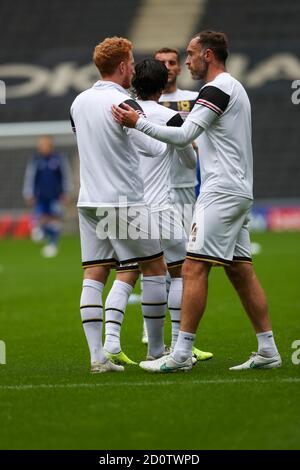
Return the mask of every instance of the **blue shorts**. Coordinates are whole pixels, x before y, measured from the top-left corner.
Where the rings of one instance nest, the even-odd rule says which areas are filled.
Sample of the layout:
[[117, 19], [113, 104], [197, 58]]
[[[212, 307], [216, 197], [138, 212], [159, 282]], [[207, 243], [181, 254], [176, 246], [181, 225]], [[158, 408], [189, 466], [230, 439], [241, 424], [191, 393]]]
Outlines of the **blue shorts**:
[[57, 217], [62, 217], [63, 213], [63, 211], [62, 204], [58, 201], [60, 200], [54, 199], [56, 200], [48, 200], [38, 201], [35, 206], [34, 211], [36, 216], [39, 217], [44, 216], [42, 215]]

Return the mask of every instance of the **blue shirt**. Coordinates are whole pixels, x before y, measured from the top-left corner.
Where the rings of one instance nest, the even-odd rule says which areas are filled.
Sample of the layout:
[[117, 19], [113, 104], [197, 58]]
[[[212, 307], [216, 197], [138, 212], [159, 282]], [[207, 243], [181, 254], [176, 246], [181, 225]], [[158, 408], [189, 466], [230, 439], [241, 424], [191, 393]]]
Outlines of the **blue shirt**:
[[29, 163], [26, 170], [23, 193], [26, 198], [34, 197], [36, 199], [46, 201], [59, 199], [61, 195], [70, 192], [71, 186], [70, 170], [66, 158], [57, 153], [53, 153], [46, 156], [36, 153]]

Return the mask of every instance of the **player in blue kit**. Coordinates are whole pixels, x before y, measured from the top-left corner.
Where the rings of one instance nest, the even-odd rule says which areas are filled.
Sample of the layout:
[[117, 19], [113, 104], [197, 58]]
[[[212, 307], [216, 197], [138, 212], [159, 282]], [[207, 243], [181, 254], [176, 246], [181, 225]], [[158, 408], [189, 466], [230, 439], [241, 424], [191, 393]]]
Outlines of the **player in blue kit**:
[[24, 182], [23, 195], [27, 204], [34, 208], [34, 213], [37, 223], [32, 232], [32, 237], [34, 241], [39, 241], [45, 239], [47, 243], [42, 250], [43, 257], [53, 257], [57, 255], [58, 249], [58, 244], [61, 232], [63, 211], [63, 205], [68, 202], [70, 193], [72, 189], [71, 173], [67, 158], [55, 151], [52, 140], [49, 136], [44, 136], [39, 139], [37, 146], [37, 150], [27, 165]]

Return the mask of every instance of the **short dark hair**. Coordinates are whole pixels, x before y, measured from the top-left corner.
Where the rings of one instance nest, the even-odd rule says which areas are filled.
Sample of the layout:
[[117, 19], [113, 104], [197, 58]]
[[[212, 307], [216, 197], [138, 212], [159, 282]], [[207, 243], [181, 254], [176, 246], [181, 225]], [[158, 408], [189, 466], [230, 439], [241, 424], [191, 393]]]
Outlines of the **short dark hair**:
[[167, 47], [163, 47], [158, 50], [154, 52], [153, 57], [155, 58], [157, 54], [166, 53], [172, 53], [176, 54], [178, 63], [180, 63], [180, 54], [178, 49], [174, 48]]
[[198, 38], [199, 42], [203, 48], [208, 49], [208, 48], [212, 50], [216, 58], [220, 61], [225, 64], [226, 60], [228, 56], [228, 41], [227, 37], [223, 32], [219, 32], [206, 30], [195, 35], [194, 38]]
[[154, 59], [145, 59], [138, 63], [135, 67], [135, 76], [132, 83], [134, 89], [136, 93], [142, 100], [146, 100], [154, 94], [158, 92], [163, 90], [167, 84], [168, 78], [168, 71], [164, 64], [158, 60]]

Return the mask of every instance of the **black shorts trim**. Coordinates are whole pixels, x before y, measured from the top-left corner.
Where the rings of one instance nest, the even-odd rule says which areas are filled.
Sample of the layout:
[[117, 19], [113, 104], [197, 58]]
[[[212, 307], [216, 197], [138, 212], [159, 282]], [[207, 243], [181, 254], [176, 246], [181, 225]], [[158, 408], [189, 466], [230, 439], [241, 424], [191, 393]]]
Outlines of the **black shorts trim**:
[[198, 261], [204, 261], [213, 264], [219, 264], [225, 266], [229, 266], [233, 263], [232, 262], [231, 260], [226, 260], [218, 257], [208, 256], [210, 255], [199, 254], [188, 252], [187, 253], [186, 258]]
[[123, 265], [127, 263], [130, 263], [139, 262], [157, 259], [162, 257], [164, 253], [162, 251], [154, 255], [143, 257], [132, 258], [130, 259], [120, 261], [120, 264]]
[[137, 265], [132, 266], [128, 265], [130, 266], [118, 266], [114, 269], [118, 272], [133, 272], [140, 271], [139, 266]]
[[82, 266], [83, 268], [90, 267], [105, 265], [117, 265], [119, 264], [117, 260], [113, 258], [112, 259], [100, 260], [94, 260], [82, 262]]
[[234, 256], [233, 258], [233, 262], [243, 262], [252, 264], [252, 258], [246, 257], [242, 257]]
[[181, 265], [183, 264], [185, 260], [183, 259], [184, 260], [180, 260], [175, 262], [167, 263], [167, 267], [170, 268], [179, 266], [183, 266]]

